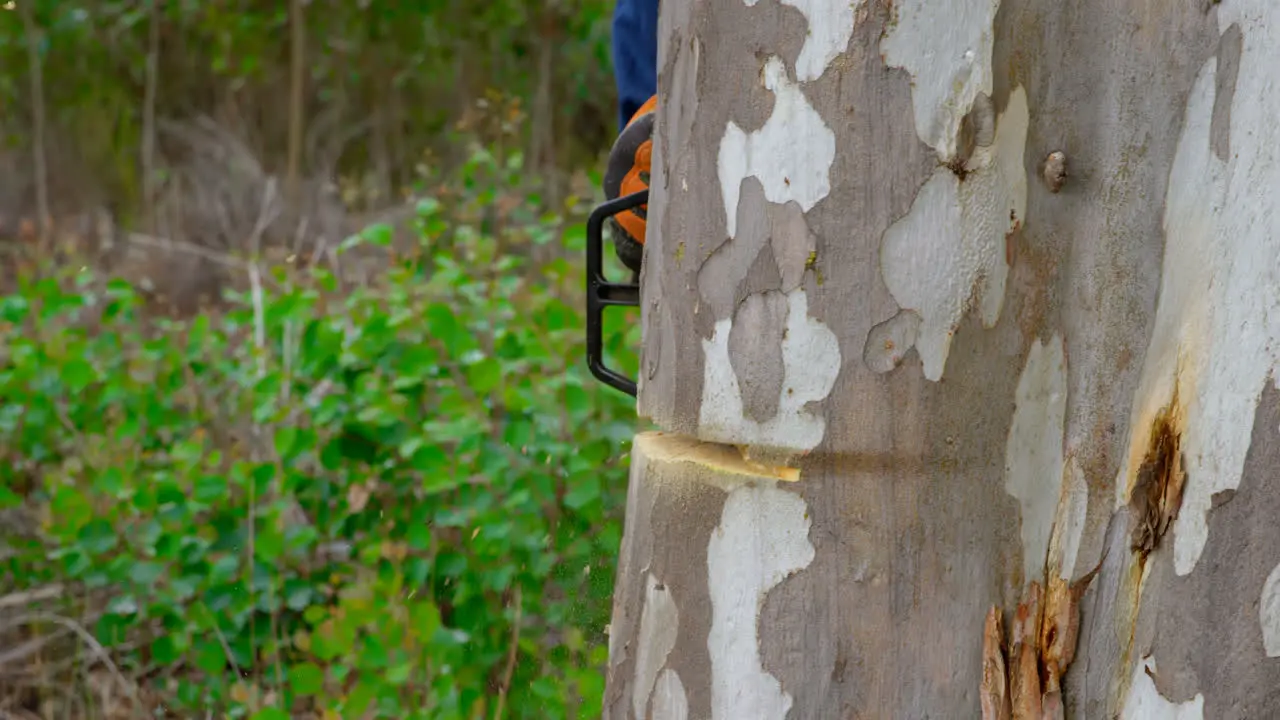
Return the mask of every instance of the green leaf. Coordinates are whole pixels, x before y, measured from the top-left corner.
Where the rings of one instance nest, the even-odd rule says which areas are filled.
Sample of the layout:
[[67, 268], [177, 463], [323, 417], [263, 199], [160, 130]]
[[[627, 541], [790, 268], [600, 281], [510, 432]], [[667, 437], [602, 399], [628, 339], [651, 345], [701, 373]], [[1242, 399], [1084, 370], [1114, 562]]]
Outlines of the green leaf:
[[283, 462], [288, 462], [293, 459], [298, 437], [297, 429], [292, 427], [283, 427], [276, 430], [274, 437], [274, 446], [277, 454]]
[[420, 445], [412, 454], [411, 464], [417, 470], [424, 473], [435, 472], [447, 467], [449, 459], [443, 448], [437, 445]]
[[573, 252], [578, 252], [584, 250], [586, 246], [586, 223], [576, 223], [566, 227], [562, 237], [565, 250]]
[[467, 367], [468, 382], [477, 394], [484, 395], [490, 392], [501, 380], [502, 369], [500, 363], [492, 358], [485, 358]]
[[459, 488], [462, 484], [462, 479], [456, 475], [445, 472], [437, 472], [423, 476], [421, 484], [422, 490], [429, 495], [435, 495], [451, 491]]
[[441, 627], [441, 618], [438, 608], [431, 602], [421, 602], [412, 606], [410, 610], [411, 618], [414, 628], [419, 637], [429, 642]]
[[285, 541], [284, 534], [269, 525], [260, 529], [255, 539], [254, 550], [255, 556], [264, 562], [273, 563], [278, 560], [284, 551]]
[[601, 487], [599, 475], [592, 473], [582, 473], [574, 476], [573, 485], [565, 495], [564, 502], [570, 509], [579, 510], [596, 501], [601, 497]]
[[210, 580], [216, 583], [224, 583], [235, 579], [239, 573], [240, 567], [240, 559], [238, 555], [234, 554], [223, 554], [214, 561], [211, 568], [210, 576]]
[[320, 694], [324, 687], [325, 675], [323, 670], [314, 663], [306, 662], [292, 667], [289, 671], [289, 678], [290, 686], [297, 695], [304, 697]]
[[273, 707], [268, 707], [260, 710], [251, 716], [251, 720], [290, 720], [289, 713], [281, 709]]
[[93, 366], [85, 360], [80, 358], [72, 358], [63, 365], [60, 373], [63, 381], [71, 392], [76, 393], [82, 392], [95, 379], [95, 372]]
[[350, 720], [354, 720], [363, 716], [371, 703], [378, 697], [381, 683], [377, 681], [376, 676], [364, 675], [347, 696], [344, 706], [344, 717]]
[[301, 611], [307, 608], [313, 597], [313, 591], [310, 585], [302, 580], [294, 579], [290, 579], [285, 582], [284, 594], [286, 606], [295, 611]]
[[226, 477], [219, 475], [202, 475], [193, 483], [192, 498], [198, 502], [205, 503], [216, 503], [225, 499], [229, 496], [229, 489]]
[[375, 245], [385, 247], [390, 246], [392, 242], [394, 231], [391, 225], [386, 223], [378, 223], [369, 227], [362, 231], [362, 237], [368, 242]]
[[79, 532], [79, 540], [82, 547], [91, 554], [100, 555], [109, 552], [115, 548], [119, 540], [119, 534], [106, 518], [96, 518], [85, 524]]
[[169, 665], [179, 660], [181, 656], [181, 650], [173, 635], [162, 635], [152, 642], [151, 647], [152, 660], [161, 665]]
[[163, 577], [166, 571], [166, 567], [160, 563], [144, 561], [141, 561], [134, 564], [130, 571], [130, 579], [135, 583], [142, 586], [150, 586]]
[[25, 319], [30, 308], [29, 302], [24, 296], [18, 295], [11, 295], [0, 299], [0, 320], [16, 325], [20, 325]]
[[470, 345], [463, 333], [463, 329], [458, 322], [454, 309], [443, 303], [435, 303], [429, 307], [426, 314], [429, 328], [432, 335], [442, 341], [453, 357], [459, 357]]
[[22, 503], [22, 498], [5, 486], [0, 485], [0, 509], [16, 507]]
[[398, 687], [404, 684], [410, 679], [413, 669], [413, 663], [405, 662], [394, 665], [388, 669], [385, 676], [388, 684]]

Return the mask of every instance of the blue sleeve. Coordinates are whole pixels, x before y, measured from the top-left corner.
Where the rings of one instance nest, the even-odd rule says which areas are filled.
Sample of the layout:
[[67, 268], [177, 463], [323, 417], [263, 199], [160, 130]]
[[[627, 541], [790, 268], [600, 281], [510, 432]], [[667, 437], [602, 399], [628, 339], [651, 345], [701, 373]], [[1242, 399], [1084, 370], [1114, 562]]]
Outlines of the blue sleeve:
[[613, 17], [612, 36], [614, 68], [619, 100], [620, 130], [645, 101], [656, 93], [657, 58], [657, 29], [659, 0], [617, 0]]

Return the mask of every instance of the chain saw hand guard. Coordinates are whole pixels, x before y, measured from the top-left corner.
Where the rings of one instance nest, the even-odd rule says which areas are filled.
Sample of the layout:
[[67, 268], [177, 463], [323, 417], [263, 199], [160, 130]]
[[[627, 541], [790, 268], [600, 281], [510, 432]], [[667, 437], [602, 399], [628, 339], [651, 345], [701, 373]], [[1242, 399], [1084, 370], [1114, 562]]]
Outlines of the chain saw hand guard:
[[645, 189], [601, 204], [592, 211], [587, 222], [587, 353], [588, 365], [593, 376], [611, 387], [635, 397], [637, 393], [637, 382], [605, 366], [603, 356], [603, 310], [609, 306], [640, 307], [640, 292], [638, 277], [631, 283], [613, 283], [606, 280], [603, 273], [604, 228], [606, 221], [616, 215], [647, 204], [649, 191]]

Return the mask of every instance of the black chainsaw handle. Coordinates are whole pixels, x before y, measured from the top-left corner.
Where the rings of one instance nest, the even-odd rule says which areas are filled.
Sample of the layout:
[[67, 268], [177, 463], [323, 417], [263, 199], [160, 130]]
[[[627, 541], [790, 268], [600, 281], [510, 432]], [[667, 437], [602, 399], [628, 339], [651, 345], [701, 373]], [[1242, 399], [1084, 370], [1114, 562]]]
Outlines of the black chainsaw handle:
[[603, 342], [602, 317], [606, 306], [622, 306], [639, 307], [639, 283], [624, 284], [607, 282], [603, 274], [603, 231], [605, 220], [617, 214], [648, 203], [648, 189], [620, 197], [597, 206], [589, 216], [587, 223], [587, 354], [589, 368], [594, 377], [612, 387], [635, 397], [637, 393], [637, 383], [618, 372], [605, 366], [603, 358]]

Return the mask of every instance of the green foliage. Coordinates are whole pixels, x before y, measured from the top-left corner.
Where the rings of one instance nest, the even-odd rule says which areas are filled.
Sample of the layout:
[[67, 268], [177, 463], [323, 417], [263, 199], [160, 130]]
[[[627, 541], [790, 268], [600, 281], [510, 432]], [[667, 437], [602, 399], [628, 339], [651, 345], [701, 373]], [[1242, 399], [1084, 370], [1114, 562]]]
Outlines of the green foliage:
[[[564, 167], [594, 162], [613, 140], [615, 101], [609, 46], [612, 0], [505, 0], [485, 3], [451, 2], [304, 3], [306, 66], [304, 109], [309, 171], [322, 172], [335, 160], [343, 177], [383, 171], [391, 188], [410, 184], [424, 152], [452, 156], [459, 125], [492, 143], [509, 134], [528, 142], [532, 125], [550, 123], [552, 148], [540, 148]], [[108, 185], [115, 200], [126, 205], [138, 201], [148, 59], [154, 49], [156, 65], [155, 117], [181, 121], [200, 115], [216, 118], [241, 135], [269, 169], [283, 165], [288, 132], [291, 47], [289, 4], [280, 1], [180, 0], [159, 3], [157, 45], [152, 48], [150, 4], [136, 0], [32, 0], [49, 137], [70, 144], [95, 179]], [[9, 144], [17, 148], [29, 141], [33, 102], [28, 73], [28, 33], [18, 12], [0, 12], [0, 105], [6, 108]], [[477, 118], [477, 105], [507, 109], [498, 123]]]
[[[40, 517], [39, 530], [10, 540], [16, 551], [0, 562], [0, 584], [29, 588], [57, 581], [80, 589], [85, 607], [66, 608], [74, 617], [94, 617], [90, 630], [145, 692], [178, 717], [203, 717], [206, 710], [247, 718], [491, 718], [502, 694], [508, 718], [595, 717], [600, 712], [609, 603], [626, 481], [625, 457], [635, 426], [632, 400], [594, 381], [584, 367], [581, 265], [561, 259], [534, 263], [531, 248], [552, 238], [579, 241], [581, 229], [552, 218], [511, 218], [494, 231], [477, 223], [493, 198], [484, 190], [449, 208], [430, 201], [420, 204], [421, 251], [402, 259], [373, 287], [345, 289], [326, 271], [275, 270], [260, 293], [242, 292], [229, 312], [149, 325], [138, 295], [123, 282], [99, 283], [87, 271], [64, 279], [29, 279], [0, 303], [0, 513], [24, 508]], [[637, 324], [613, 316], [608, 346], [628, 373], [636, 372]], [[348, 254], [380, 241], [383, 230], [373, 227], [346, 245]], [[475, 176], [508, 173], [482, 156], [470, 166]]]

